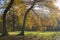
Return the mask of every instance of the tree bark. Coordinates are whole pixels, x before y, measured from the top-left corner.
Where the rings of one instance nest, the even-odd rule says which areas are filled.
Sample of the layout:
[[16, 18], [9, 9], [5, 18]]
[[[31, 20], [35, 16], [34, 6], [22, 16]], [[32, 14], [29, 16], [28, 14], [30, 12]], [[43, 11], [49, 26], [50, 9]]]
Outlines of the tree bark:
[[8, 36], [8, 33], [6, 27], [6, 17], [7, 13], [10, 9], [11, 8], [14, 1], [15, 0], [11, 0], [9, 4], [4, 11], [3, 16], [3, 31], [1, 36]]

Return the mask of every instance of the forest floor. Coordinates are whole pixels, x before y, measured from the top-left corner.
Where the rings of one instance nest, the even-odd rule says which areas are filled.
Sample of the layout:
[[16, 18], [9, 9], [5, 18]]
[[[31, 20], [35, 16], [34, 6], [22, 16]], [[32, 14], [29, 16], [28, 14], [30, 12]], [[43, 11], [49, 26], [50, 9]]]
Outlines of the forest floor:
[[0, 36], [0, 40], [60, 40], [60, 32], [25, 32], [25, 36], [15, 36], [21, 32], [9, 32], [9, 35], [11, 36], [1, 37]]

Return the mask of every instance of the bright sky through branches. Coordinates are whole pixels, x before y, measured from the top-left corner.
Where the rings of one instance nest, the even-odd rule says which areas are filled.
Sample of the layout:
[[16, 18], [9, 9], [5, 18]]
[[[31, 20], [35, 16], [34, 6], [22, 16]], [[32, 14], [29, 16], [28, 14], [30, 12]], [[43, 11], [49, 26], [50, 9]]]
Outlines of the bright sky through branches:
[[5, 0], [0, 0], [0, 5], [1, 5], [5, 4]]
[[60, 10], [60, 0], [56, 0], [58, 1], [55, 3], [56, 7], [57, 5]]

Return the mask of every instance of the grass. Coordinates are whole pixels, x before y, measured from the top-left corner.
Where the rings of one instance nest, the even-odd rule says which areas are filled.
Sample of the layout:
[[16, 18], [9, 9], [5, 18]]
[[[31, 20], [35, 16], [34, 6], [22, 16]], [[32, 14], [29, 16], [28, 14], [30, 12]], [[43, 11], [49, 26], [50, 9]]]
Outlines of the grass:
[[[27, 31], [29, 32], [25, 31], [25, 33], [24, 40], [55, 40], [59, 39], [60, 40], [60, 32], [35, 32], [31, 31], [33, 32]], [[4, 37], [1, 39], [0, 37], [0, 40], [4, 39], [5, 40], [14, 40], [12, 39], [17, 40], [22, 40], [24, 39], [19, 36], [10, 37], [12, 36], [8, 37]], [[18, 32], [8, 32], [10, 36], [11, 35], [14, 36], [12, 35], [17, 35], [21, 32], [16, 31]]]
[[[29, 32], [25, 31], [25, 35], [49, 35], [53, 34], [51, 35], [59, 33], [58, 34], [60, 33], [60, 32], [33, 32], [27, 31]], [[8, 32], [10, 36], [11, 35], [16, 35], [20, 33], [19, 31], [15, 32]]]
[[10, 36], [11, 35], [17, 35], [21, 32], [18, 31], [16, 32], [8, 32]]

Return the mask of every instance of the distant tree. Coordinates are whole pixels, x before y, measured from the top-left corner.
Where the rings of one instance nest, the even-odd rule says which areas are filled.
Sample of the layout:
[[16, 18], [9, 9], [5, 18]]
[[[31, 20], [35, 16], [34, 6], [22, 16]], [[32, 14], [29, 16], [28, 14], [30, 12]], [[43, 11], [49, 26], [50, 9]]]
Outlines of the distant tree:
[[20, 18], [14, 10], [12, 11], [11, 9], [7, 15], [7, 26], [9, 27], [7, 27], [9, 31], [14, 31], [18, 30], [17, 27], [18, 27], [19, 19]]

